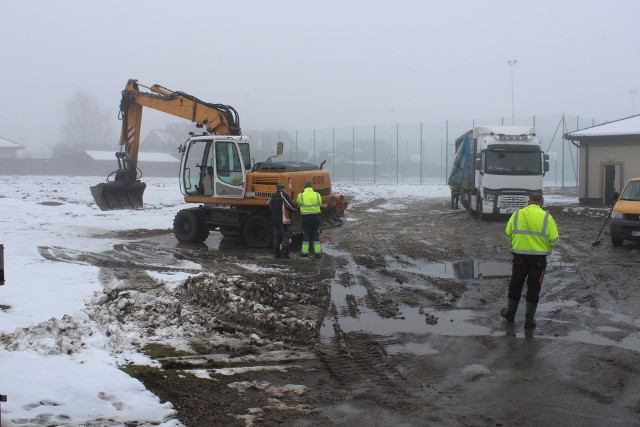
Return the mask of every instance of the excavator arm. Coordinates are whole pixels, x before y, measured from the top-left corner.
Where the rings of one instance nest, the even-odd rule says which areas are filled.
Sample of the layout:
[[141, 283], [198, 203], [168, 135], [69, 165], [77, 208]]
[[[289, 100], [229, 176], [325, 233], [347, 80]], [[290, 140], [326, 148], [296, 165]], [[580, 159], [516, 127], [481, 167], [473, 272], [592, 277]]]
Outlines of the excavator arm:
[[[150, 87], [143, 86], [131, 78], [122, 92], [120, 108], [120, 118], [122, 122], [120, 141], [121, 150], [116, 155], [119, 169], [107, 177], [107, 182], [91, 187], [91, 192], [100, 210], [129, 209], [139, 209], [143, 207], [142, 197], [147, 185], [138, 180], [138, 158], [143, 107], [150, 108], [195, 122], [197, 127], [204, 127], [210, 134], [225, 135], [240, 135], [241, 131], [237, 111], [228, 105], [207, 103], [183, 92], [175, 92], [156, 84]], [[140, 86], [148, 88], [149, 92], [140, 91]], [[109, 181], [109, 176], [116, 174], [114, 181]]]

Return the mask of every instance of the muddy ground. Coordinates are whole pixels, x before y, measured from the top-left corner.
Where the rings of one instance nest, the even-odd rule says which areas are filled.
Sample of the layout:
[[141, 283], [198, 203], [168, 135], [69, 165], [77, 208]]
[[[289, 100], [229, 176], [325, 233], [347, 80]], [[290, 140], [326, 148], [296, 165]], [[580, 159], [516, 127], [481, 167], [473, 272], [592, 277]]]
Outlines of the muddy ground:
[[[638, 262], [640, 245], [629, 243], [613, 249], [606, 228], [599, 247], [592, 247], [608, 210], [555, 205], [546, 206], [556, 220], [561, 236], [560, 245], [550, 257], [537, 317], [537, 329], [524, 333], [524, 300], [511, 326], [497, 314], [506, 302], [510, 255], [503, 233], [505, 220], [479, 220], [463, 210], [451, 211], [447, 199], [424, 199], [402, 202], [390, 209], [386, 199], [350, 207], [345, 225], [323, 231], [324, 256], [320, 259], [274, 259], [268, 251], [247, 248], [214, 232], [203, 246], [177, 245], [170, 230], [134, 230], [119, 235], [125, 243], [107, 254], [84, 254], [82, 260], [100, 266], [106, 284], [116, 278], [126, 285], [109, 289], [95, 300], [94, 319], [115, 318], [125, 330], [128, 324], [140, 326], [139, 348], [160, 363], [160, 367], [129, 365], [122, 367], [164, 401], [172, 402], [183, 425], [195, 427], [261, 425], [308, 426], [343, 425], [392, 426], [585, 426], [640, 425], [640, 286]], [[191, 279], [171, 291], [149, 278], [148, 271], [171, 272], [176, 260], [188, 260], [204, 270], [193, 269]], [[45, 258], [77, 260], [79, 256], [58, 248], [41, 248]], [[161, 325], [171, 324], [184, 345], [176, 349], [176, 335], [169, 339]]]

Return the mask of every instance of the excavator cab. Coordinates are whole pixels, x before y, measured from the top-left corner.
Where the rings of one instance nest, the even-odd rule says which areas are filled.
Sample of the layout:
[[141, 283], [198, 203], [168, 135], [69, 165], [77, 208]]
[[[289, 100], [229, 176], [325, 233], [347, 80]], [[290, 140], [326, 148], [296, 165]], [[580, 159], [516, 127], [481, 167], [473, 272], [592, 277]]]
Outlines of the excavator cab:
[[181, 164], [180, 183], [181, 190], [185, 196], [205, 196], [225, 198], [243, 198], [245, 193], [245, 187], [247, 167], [245, 145], [248, 150], [248, 144], [245, 137], [214, 137], [192, 137], [185, 145]]

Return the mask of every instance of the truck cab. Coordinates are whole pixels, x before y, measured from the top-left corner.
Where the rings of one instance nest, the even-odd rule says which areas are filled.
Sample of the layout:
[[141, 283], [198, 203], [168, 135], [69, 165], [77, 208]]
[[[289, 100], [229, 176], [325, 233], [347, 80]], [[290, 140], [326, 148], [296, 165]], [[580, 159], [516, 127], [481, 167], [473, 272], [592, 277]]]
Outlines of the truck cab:
[[528, 195], [534, 192], [542, 193], [544, 172], [548, 171], [548, 163], [541, 151], [540, 144], [533, 127], [520, 127], [512, 126], [496, 128], [480, 127], [474, 129], [474, 137], [477, 146], [476, 165], [477, 199], [478, 213], [491, 215], [510, 214], [516, 210], [527, 206]]
[[549, 170], [548, 156], [541, 151], [540, 143], [533, 127], [519, 126], [484, 126], [472, 129], [456, 140], [457, 152], [450, 178], [450, 185], [461, 188], [461, 204], [473, 214], [482, 217], [491, 216], [508, 215], [521, 208], [526, 207], [529, 194], [542, 191], [544, 173]]

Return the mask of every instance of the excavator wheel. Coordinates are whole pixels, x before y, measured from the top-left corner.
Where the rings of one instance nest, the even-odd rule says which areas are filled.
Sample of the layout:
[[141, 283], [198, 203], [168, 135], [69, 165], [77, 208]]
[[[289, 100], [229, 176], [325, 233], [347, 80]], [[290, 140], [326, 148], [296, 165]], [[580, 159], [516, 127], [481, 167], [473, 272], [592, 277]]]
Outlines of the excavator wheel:
[[183, 209], [177, 213], [174, 219], [173, 228], [174, 234], [178, 241], [185, 243], [201, 243], [205, 241], [209, 234], [209, 231], [206, 227], [204, 216], [196, 207], [195, 209]]
[[255, 248], [264, 248], [272, 246], [272, 227], [269, 219], [264, 216], [255, 213], [247, 218], [243, 226], [243, 239], [247, 246]]

